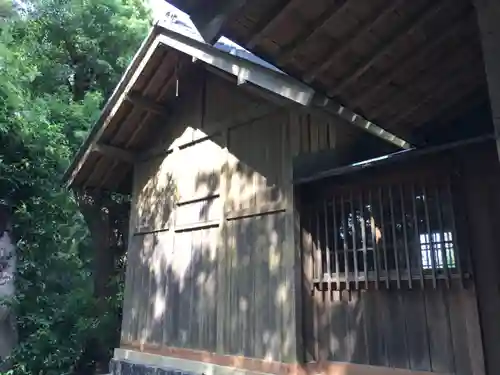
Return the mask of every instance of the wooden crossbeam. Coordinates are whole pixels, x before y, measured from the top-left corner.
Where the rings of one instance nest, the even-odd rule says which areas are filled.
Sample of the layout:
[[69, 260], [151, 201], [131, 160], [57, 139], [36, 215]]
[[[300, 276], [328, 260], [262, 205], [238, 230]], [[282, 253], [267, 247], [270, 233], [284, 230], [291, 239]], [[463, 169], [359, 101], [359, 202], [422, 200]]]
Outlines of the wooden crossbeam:
[[310, 83], [320, 74], [330, 66], [332, 65], [334, 61], [351, 47], [358, 37], [367, 33], [372, 26], [389, 14], [393, 12], [398, 8], [405, 4], [406, 0], [392, 0], [387, 7], [373, 17], [370, 17], [361, 23], [359, 27], [343, 40], [340, 44], [335, 45], [334, 49], [329, 53], [327, 57], [314, 66], [304, 77], [304, 82]]
[[102, 143], [98, 143], [93, 146], [93, 150], [113, 159], [123, 161], [129, 163], [134, 163], [136, 157], [134, 153], [124, 149], [114, 146]]
[[299, 48], [305, 44], [309, 39], [326, 25], [332, 19], [334, 15], [338, 13], [348, 2], [347, 0], [340, 0], [333, 2], [328, 9], [316, 20], [312, 23], [303, 28], [302, 33], [291, 43], [280, 51], [280, 55], [277, 60], [279, 66], [285, 64], [293, 58]]
[[301, 0], [286, 0], [277, 2], [276, 6], [270, 11], [267, 17], [255, 26], [254, 31], [251, 35], [253, 35], [250, 40], [246, 44], [246, 49], [252, 49], [268, 34], [270, 30], [283, 15], [287, 13], [291, 9], [297, 5]]
[[426, 57], [446, 40], [451, 37], [461, 29], [464, 25], [469, 23], [474, 16], [473, 13], [467, 12], [465, 17], [455, 21], [453, 25], [445, 30], [439, 36], [428, 43], [415, 54], [412, 50], [407, 57], [400, 63], [396, 69], [392, 69], [376, 84], [371, 86], [364, 91], [357, 97], [350, 101], [351, 107], [356, 107], [360, 105], [377, 92], [391, 83], [396, 77], [400, 76], [408, 71], [411, 65], [418, 61], [423, 61]]
[[127, 100], [133, 104], [133, 105], [146, 111], [151, 112], [160, 116], [164, 117], [168, 117], [169, 113], [167, 109], [163, 106], [146, 97], [141, 96], [136, 93], [132, 93], [127, 96]]
[[333, 89], [328, 92], [328, 96], [336, 96], [356, 80], [369, 70], [369, 68], [378, 62], [378, 60], [384, 56], [407, 36], [406, 35], [419, 28], [435, 16], [443, 8], [443, 3], [434, 0], [429, 2], [427, 6], [418, 13], [410, 22], [406, 22], [385, 42], [381, 48], [377, 50], [374, 54], [369, 56], [363, 61], [355, 67], [353, 71], [342, 79]]

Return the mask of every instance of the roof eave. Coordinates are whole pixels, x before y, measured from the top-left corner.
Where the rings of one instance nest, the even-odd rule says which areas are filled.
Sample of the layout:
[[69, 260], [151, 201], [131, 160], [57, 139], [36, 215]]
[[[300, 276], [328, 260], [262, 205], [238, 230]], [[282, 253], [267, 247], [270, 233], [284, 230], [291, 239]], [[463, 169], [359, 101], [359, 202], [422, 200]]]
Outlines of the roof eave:
[[95, 145], [131, 90], [140, 74], [159, 44], [169, 47], [192, 57], [194, 61], [198, 60], [236, 77], [238, 84], [249, 82], [274, 94], [303, 106], [313, 106], [321, 110], [337, 116], [366, 131], [404, 149], [412, 147], [409, 143], [384, 130], [355, 113], [317, 92], [310, 86], [285, 74], [220, 50], [213, 46], [204, 42], [196, 40], [161, 26], [159, 21], [152, 29], [124, 74], [112, 95], [106, 104], [99, 118], [65, 174], [64, 181], [68, 187], [72, 185], [75, 177]]
[[101, 112], [99, 118], [89, 132], [88, 136], [80, 147], [68, 168], [66, 170], [63, 176], [63, 185], [67, 188], [71, 187], [76, 175], [88, 156], [91, 150], [93, 145], [100, 136], [104, 130], [105, 126], [110, 120], [112, 116], [123, 100], [125, 89], [131, 87], [130, 82], [131, 78], [137, 73], [137, 69], [143, 61], [145, 56], [151, 51], [151, 47], [154, 42], [160, 28], [154, 24], [131, 61]]

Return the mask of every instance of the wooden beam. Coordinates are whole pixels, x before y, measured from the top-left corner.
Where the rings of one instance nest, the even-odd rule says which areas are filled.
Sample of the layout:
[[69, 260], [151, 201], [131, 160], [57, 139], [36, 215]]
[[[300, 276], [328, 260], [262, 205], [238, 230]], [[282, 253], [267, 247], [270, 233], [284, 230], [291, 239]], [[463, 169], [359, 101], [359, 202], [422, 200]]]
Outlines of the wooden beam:
[[373, 135], [402, 149], [408, 149], [413, 147], [409, 142], [386, 130], [374, 123], [368, 120], [362, 116], [355, 113], [349, 109], [337, 103], [331, 99], [323, 96], [324, 97], [318, 97], [311, 105], [331, 115], [332, 115]]
[[[103, 158], [99, 158], [95, 164], [94, 168], [92, 170], [87, 177], [81, 186], [82, 190], [85, 190], [89, 188], [89, 184], [93, 179], [99, 170], [99, 165], [104, 162], [103, 161], [104, 159]], [[101, 186], [101, 184], [98, 185]], [[93, 187], [96, 188], [98, 187]]]
[[[496, 0], [474, 0], [480, 32], [480, 37], [482, 46], [484, 63], [490, 99], [492, 115], [497, 143], [497, 150], [500, 160], [500, 55], [499, 51], [500, 31], [500, 3]], [[492, 362], [500, 364], [500, 355], [499, 358], [491, 359]], [[500, 332], [500, 326], [497, 331]]]
[[167, 108], [146, 97], [141, 96], [137, 93], [131, 93], [127, 95], [127, 100], [137, 107], [141, 109], [146, 111], [151, 112], [162, 117], [169, 117], [169, 112]]
[[[122, 184], [123, 181], [129, 172], [130, 168], [133, 168], [133, 165], [129, 164], [125, 166], [120, 166], [120, 173], [117, 177], [113, 172], [119, 167], [119, 162], [115, 161], [103, 177], [100, 184], [99, 189], [107, 185], [109, 180], [109, 186], [107, 189], [113, 192], [117, 192]], [[110, 182], [110, 180], [113, 176], [113, 178]]]
[[[95, 188], [96, 190], [106, 186], [107, 183], [112, 173], [118, 165], [118, 161], [114, 160], [110, 168], [107, 169], [104, 175], [97, 186]], [[112, 189], [108, 189], [112, 191], [114, 190]]]
[[[128, 147], [135, 139], [142, 129], [148, 122], [150, 119], [150, 113], [148, 112], [141, 120], [137, 127], [135, 129], [129, 140], [127, 141], [126, 146]], [[158, 95], [159, 98], [161, 98], [167, 93], [169, 89], [172, 85], [176, 78], [175, 72], [173, 72], [166, 81], [166, 82], [163, 86]], [[180, 69], [182, 69], [182, 64], [180, 68], [177, 73], [180, 74]], [[142, 161], [142, 157], [139, 157], [139, 161]]]
[[277, 59], [278, 65], [284, 65], [293, 58], [299, 48], [305, 44], [309, 39], [326, 25], [348, 2], [347, 0], [340, 0], [336, 1], [332, 1], [332, 3], [323, 13], [320, 17], [305, 27], [303, 29], [302, 33], [287, 46], [282, 49]]
[[439, 47], [445, 41], [450, 38], [470, 22], [474, 15], [469, 12], [465, 12], [466, 17], [461, 17], [457, 20], [453, 21], [453, 25], [445, 30], [438, 36], [418, 50], [416, 54], [412, 51], [401, 61], [395, 69], [391, 69], [377, 84], [371, 86], [350, 102], [351, 106], [355, 108], [361, 105], [369, 98], [388, 85], [397, 77], [405, 74], [416, 61], [424, 61], [430, 53]]
[[[431, 102], [435, 103], [436, 109], [439, 105], [439, 98], [445, 94], [449, 94], [448, 99], [453, 100], [449, 95], [455, 95], [464, 91], [465, 83], [469, 77], [467, 74], [469, 69], [462, 67], [462, 70], [456, 68], [452, 73], [451, 71], [449, 76], [456, 75], [456, 79], [440, 82], [442, 81], [435, 81], [435, 84], [425, 92], [421, 93], [421, 95], [415, 97], [417, 100], [412, 101], [409, 106], [407, 106], [398, 111], [396, 115], [389, 119], [389, 122], [392, 128], [402, 123], [406, 119], [424, 107]], [[422, 120], [422, 124], [429, 120], [427, 117], [426, 119]], [[471, 58], [469, 61], [469, 65], [473, 63]], [[476, 72], [474, 78], [480, 74]], [[454, 89], [450, 89], [451, 86]]]
[[[438, 55], [434, 56], [438, 62], [434, 65], [434, 60], [430, 61], [425, 70], [418, 72], [410, 76], [404, 88], [400, 90], [396, 90], [388, 96], [379, 99], [383, 99], [381, 104], [376, 104], [374, 109], [371, 108], [366, 110], [372, 118], [379, 118], [388, 108], [393, 107], [397, 108], [406, 99], [417, 99], [425, 95], [416, 89], [422, 82], [435, 81], [437, 76], [441, 74], [445, 75], [444, 79], [454, 79], [450, 73], [458, 71], [462, 68], [464, 59], [470, 61], [472, 52], [465, 49], [462, 45], [457, 50], [446, 53], [442, 52]], [[462, 40], [462, 44], [468, 42], [467, 40]]]
[[250, 34], [251, 38], [246, 44], [246, 49], [252, 49], [268, 34], [270, 30], [283, 15], [287, 13], [291, 9], [297, 5], [301, 0], [281, 0], [274, 6], [264, 19], [257, 23], [257, 25], [253, 28], [253, 32]]
[[206, 70], [211, 73], [233, 84], [240, 86], [245, 91], [262, 98], [266, 100], [279, 106], [286, 107], [293, 107], [296, 103], [284, 98], [279, 95], [266, 90], [264, 90], [257, 86], [247, 83], [242, 85], [238, 85], [237, 80], [234, 76], [226, 72], [211, 66], [206, 66]]
[[214, 47], [177, 33], [170, 30], [163, 30], [162, 34], [158, 38], [166, 45], [179, 51], [194, 57], [203, 62], [234, 75], [262, 88], [303, 105], [308, 105], [312, 99], [315, 92], [312, 88], [301, 81], [275, 70], [232, 55], [224, 52]]
[[[135, 139], [142, 129], [148, 122], [150, 119], [150, 113], [148, 112], [142, 119], [138, 126], [135, 129], [133, 133], [128, 141], [126, 145], [128, 147]], [[161, 98], [167, 93], [169, 89], [175, 81], [176, 77], [175, 70], [169, 77], [166, 81], [166, 82], [163, 86], [158, 95], [159, 98]], [[181, 65], [178, 70], [177, 74], [178, 76], [181, 72], [180, 71], [184, 65]]]
[[305, 82], [310, 83], [320, 74], [325, 70], [350, 47], [357, 38], [369, 31], [373, 24], [375, 24], [389, 14], [393, 12], [398, 8], [407, 2], [404, 0], [392, 0], [387, 7], [386, 7], [380, 12], [362, 22], [359, 27], [348, 36], [343, 39], [340, 44], [336, 44], [326, 57], [316, 64], [303, 78]]
[[[339, 105], [327, 99], [317, 101], [318, 94], [310, 107], [299, 106], [294, 103], [281, 98], [277, 95], [266, 92], [258, 87], [250, 85], [245, 85], [244, 89], [251, 92], [282, 108], [288, 107], [300, 111], [315, 111], [325, 114], [332, 115], [373, 135], [399, 147], [404, 148], [410, 147], [409, 143], [395, 135], [386, 131], [382, 128], [346, 108]], [[235, 81], [228, 75], [213, 67], [207, 67], [207, 70], [219, 75], [223, 78], [234, 83]], [[251, 108], [249, 113], [260, 119], [260, 109], [255, 109]], [[162, 148], [159, 152], [165, 154], [167, 151]], [[269, 113], [267, 109], [263, 108], [265, 113]], [[221, 124], [215, 125], [220, 129]], [[224, 124], [224, 127], [229, 126]], [[153, 157], [150, 155], [147, 157]]]
[[134, 163], [136, 159], [136, 155], [133, 153], [124, 149], [120, 148], [111, 145], [100, 143], [98, 143], [93, 146], [93, 150], [115, 160], [119, 160], [128, 163]]
[[433, 128], [442, 126], [457, 119], [460, 114], [480, 105], [487, 103], [489, 99], [488, 96], [487, 88], [485, 85], [478, 88], [474, 88], [464, 95], [459, 97], [455, 100], [453, 100], [440, 111], [438, 116], [433, 124]]
[[392, 37], [389, 38], [374, 54], [369, 56], [356, 66], [352, 72], [343, 78], [340, 82], [336, 84], [334, 89], [330, 90], [328, 93], [329, 96], [336, 96], [365, 73], [384, 56], [407, 36], [406, 35], [419, 28], [435, 16], [442, 9], [443, 3], [438, 1], [431, 1], [413, 17], [409, 22], [404, 22], [403, 26], [396, 30]]
[[475, 108], [486, 103], [488, 99], [487, 90], [485, 86], [478, 87], [474, 87], [465, 94], [452, 99], [441, 108], [438, 109], [436, 116], [411, 131], [411, 134], [414, 139], [418, 139], [417, 145], [424, 148], [428, 143], [429, 139], [434, 138], [434, 134], [437, 132], [441, 133], [448, 126], [455, 121], [459, 120], [460, 116], [469, 112]]
[[[428, 91], [426, 95], [420, 100], [412, 105], [407, 109], [401, 112], [394, 118], [390, 120], [391, 127], [395, 127], [426, 104], [438, 97], [450, 91], [450, 86], [453, 92], [461, 92], [465, 84], [465, 83], [470, 81], [464, 79], [464, 77], [470, 79], [468, 75], [462, 74], [469, 71], [469, 66], [471, 66], [478, 62], [477, 57], [478, 56], [471, 53], [471, 57], [476, 57], [468, 60], [468, 64], [463, 64], [457, 69], [451, 72], [450, 71], [450, 76], [457, 76], [458, 79], [451, 81], [450, 79], [451, 84], [444, 84], [440, 81], [436, 81], [436, 83], [432, 89]], [[472, 76], [473, 80], [477, 80], [481, 73], [477, 73]]]
[[[470, 77], [464, 82], [459, 83], [453, 86], [449, 86], [447, 91], [444, 89], [438, 93], [437, 98], [433, 97], [428, 100], [424, 97], [424, 102], [414, 111], [412, 115], [407, 117], [410, 119], [406, 122], [400, 122], [401, 126], [404, 126], [409, 123], [408, 129], [413, 129], [431, 121], [435, 116], [439, 116], [441, 112], [447, 108], [448, 103], [454, 103], [460, 98], [466, 96], [469, 92], [478, 91], [483, 84], [480, 71], [474, 76]], [[464, 114], [468, 108], [465, 106], [463, 107], [455, 107], [458, 115]], [[443, 100], [443, 95], [447, 99]]]
[[143, 43], [133, 60], [122, 77], [118, 85], [108, 102], [105, 106], [98, 121], [92, 130], [84, 145], [78, 153], [71, 165], [67, 170], [63, 178], [67, 187], [71, 186], [73, 181], [86, 161], [91, 151], [92, 145], [96, 143], [121, 107], [123, 102], [130, 91], [143, 71], [150, 58], [156, 50], [159, 41], [155, 39], [157, 31], [153, 28], [148, 37]]

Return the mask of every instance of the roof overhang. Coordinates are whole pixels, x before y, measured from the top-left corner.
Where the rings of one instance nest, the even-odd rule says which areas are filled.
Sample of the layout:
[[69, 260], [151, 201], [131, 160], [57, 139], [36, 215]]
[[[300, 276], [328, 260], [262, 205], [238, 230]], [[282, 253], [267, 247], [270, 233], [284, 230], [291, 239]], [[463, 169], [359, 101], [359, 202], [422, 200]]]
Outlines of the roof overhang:
[[[172, 76], [176, 74], [179, 53], [190, 58], [191, 64], [200, 61], [206, 65], [236, 77], [238, 84], [249, 83], [299, 106], [310, 106], [337, 116], [354, 125], [403, 149], [411, 148], [408, 142], [390, 133], [359, 115], [319, 93], [308, 85], [283, 73], [220, 50], [209, 44], [188, 37], [168, 29], [159, 23], [154, 26], [137, 53], [104, 108], [99, 118], [65, 174], [64, 181], [67, 186], [89, 187], [88, 182], [89, 178], [76, 179], [90, 158], [96, 163], [101, 158], [102, 169], [107, 171], [102, 174], [94, 168], [87, 168], [94, 179], [115, 180], [110, 174], [112, 169], [130, 167], [138, 158], [138, 147], [132, 147], [130, 142], [126, 142], [124, 146], [118, 147], [110, 142], [112, 135], [120, 132], [127, 117], [134, 117], [134, 111], [146, 111], [155, 115], [169, 117], [166, 108], [169, 103], [152, 92], [147, 93], [144, 88], [150, 86], [152, 81], [161, 81], [155, 76], [163, 73], [165, 82], [157, 87], [157, 92], [161, 92], [165, 95], [172, 83]], [[170, 76], [166, 75], [168, 69], [172, 70]], [[116, 185], [110, 189], [118, 190]], [[137, 135], [138, 128], [132, 134]], [[128, 115], [121, 114], [128, 111]]]
[[429, 138], [435, 133], [446, 131], [447, 124], [488, 100], [488, 96], [476, 16], [472, 0], [417, 0], [413, 1], [395, 0], [379, 2], [375, 1], [337, 0], [312, 2], [301, 0], [270, 0], [263, 2], [256, 0], [241, 1], [238, 9], [234, 8], [235, 0], [219, 0], [207, 2], [203, 0], [167, 0], [173, 5], [190, 15], [197, 28], [202, 29], [216, 18], [226, 20], [219, 24], [219, 35], [224, 35], [294, 77], [304, 82], [390, 131], [410, 139]]

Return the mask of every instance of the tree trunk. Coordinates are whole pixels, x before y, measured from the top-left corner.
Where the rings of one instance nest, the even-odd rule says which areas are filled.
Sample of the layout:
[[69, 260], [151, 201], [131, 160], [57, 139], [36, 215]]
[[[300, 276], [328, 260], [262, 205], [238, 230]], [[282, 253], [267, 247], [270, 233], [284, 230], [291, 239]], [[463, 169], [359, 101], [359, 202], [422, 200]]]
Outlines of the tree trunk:
[[14, 245], [10, 234], [11, 230], [10, 219], [10, 211], [6, 205], [0, 205], [0, 372], [7, 371], [9, 364], [4, 360], [10, 355], [16, 344], [17, 340], [17, 335], [14, 316], [12, 311], [8, 303], [10, 299], [14, 297], [15, 293], [14, 280], [16, 265], [16, 254]]
[[89, 357], [96, 363], [96, 373], [107, 373], [109, 360], [113, 348], [119, 344], [119, 332], [121, 323], [117, 314], [109, 303], [109, 297], [115, 297], [118, 292], [117, 284], [112, 281], [117, 274], [117, 266], [119, 257], [123, 254], [126, 247], [125, 239], [127, 226], [128, 218], [128, 204], [124, 202], [115, 202], [108, 193], [100, 191], [91, 193], [77, 193], [79, 206], [90, 231], [93, 248], [93, 271], [94, 293], [97, 303], [96, 317], [102, 317], [106, 314], [111, 315], [116, 321], [116, 334], [109, 343], [104, 344], [100, 338], [96, 338], [87, 344], [87, 349], [84, 356]]

